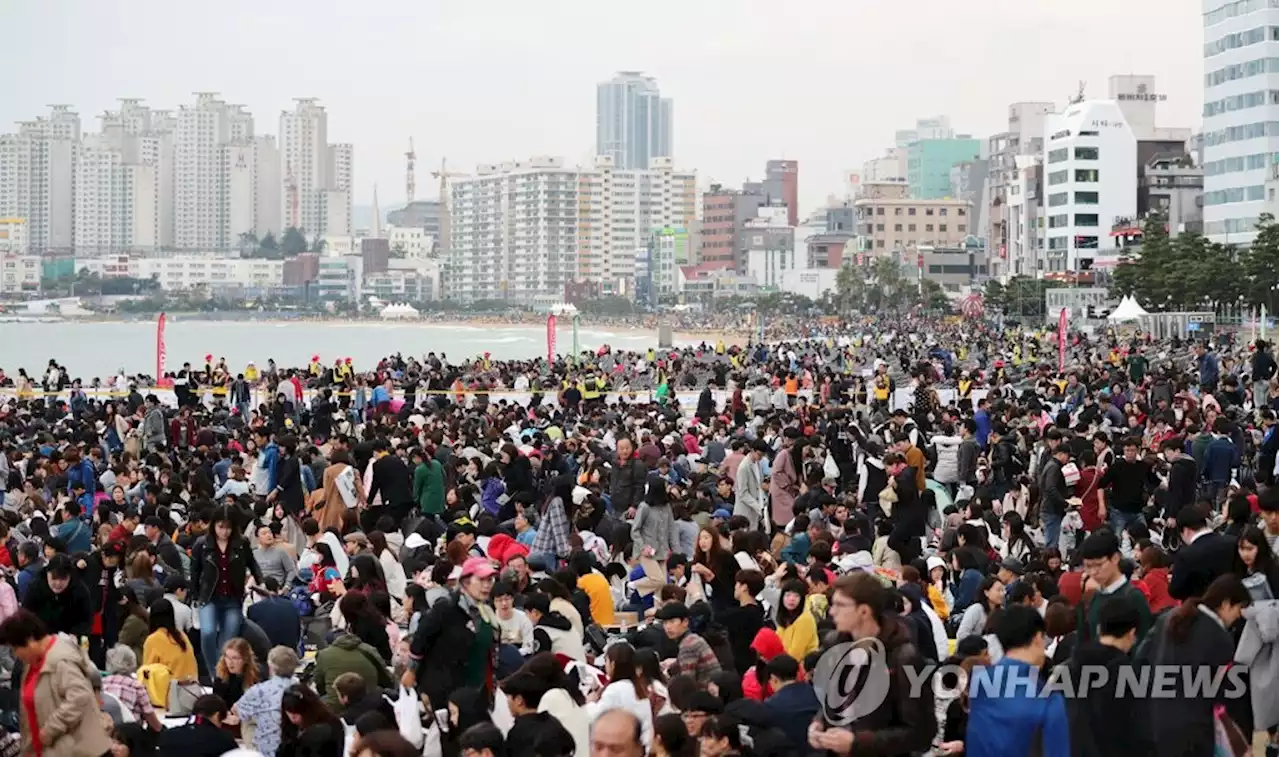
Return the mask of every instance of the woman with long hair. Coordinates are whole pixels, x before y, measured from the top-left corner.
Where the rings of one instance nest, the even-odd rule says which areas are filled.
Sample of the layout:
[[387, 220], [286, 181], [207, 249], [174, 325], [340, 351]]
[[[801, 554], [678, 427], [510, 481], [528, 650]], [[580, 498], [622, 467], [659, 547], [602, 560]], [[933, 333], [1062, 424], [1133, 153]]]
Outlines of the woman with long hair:
[[649, 648], [636, 651], [636, 665], [638, 672], [648, 691], [648, 697], [652, 716], [655, 720], [667, 708], [668, 700], [668, 692], [666, 686], [667, 679], [661, 668], [661, 661], [656, 650]]
[[295, 684], [284, 692], [281, 699], [280, 746], [276, 753], [277, 757], [343, 757], [345, 730], [340, 719], [329, 710], [313, 690], [302, 684]]
[[375, 608], [367, 595], [359, 592], [350, 592], [343, 595], [338, 602], [338, 607], [346, 626], [347, 631], [355, 635], [375, 649], [386, 663], [390, 663], [392, 659], [392, 648], [386, 629], [386, 621]]
[[117, 638], [118, 643], [126, 645], [132, 649], [137, 659], [142, 659], [142, 651], [146, 640], [151, 631], [149, 617], [146, 609], [132, 592], [126, 591], [121, 594], [121, 616], [119, 633]]
[[635, 648], [625, 642], [609, 646], [605, 656], [605, 671], [611, 682], [603, 689], [593, 693], [594, 701], [588, 703], [586, 707], [588, 717], [592, 723], [603, 713], [613, 709], [623, 709], [635, 715], [642, 727], [642, 741], [647, 748], [652, 738], [653, 717], [649, 701], [649, 691], [644, 676], [640, 671]]
[[250, 645], [243, 638], [237, 637], [228, 641], [224, 647], [216, 668], [213, 684], [213, 693], [219, 696], [230, 706], [234, 706], [248, 689], [259, 681], [258, 662]]
[[701, 727], [699, 734], [700, 753], [701, 757], [735, 757], [742, 754], [741, 731], [739, 722], [731, 716], [723, 714], [709, 716]]
[[243, 603], [248, 575], [260, 585], [263, 579], [249, 543], [242, 535], [244, 526], [235, 510], [221, 505], [214, 511], [208, 535], [195, 543], [191, 559], [191, 582], [196, 600], [202, 604], [199, 613], [203, 653], [209, 670], [216, 667], [220, 651], [230, 639], [238, 636], [243, 622]]
[[459, 737], [471, 727], [483, 723], [492, 723], [488, 697], [484, 690], [474, 687], [463, 687], [451, 693], [448, 700], [449, 726], [441, 744], [443, 757], [456, 757], [460, 754]]
[[955, 639], [958, 641], [972, 635], [981, 635], [984, 631], [989, 617], [995, 609], [1002, 607], [1004, 599], [1005, 586], [999, 579], [993, 576], [986, 576], [980, 583], [975, 597], [975, 601], [966, 608], [961, 618]]
[[816, 623], [813, 615], [805, 610], [805, 599], [809, 590], [803, 581], [796, 579], [784, 582], [781, 587], [779, 606], [776, 612], [777, 633], [788, 655], [800, 662], [810, 653], [818, 649], [818, 641]]
[[1264, 532], [1258, 526], [1248, 525], [1241, 530], [1238, 539], [1234, 573], [1241, 577], [1255, 601], [1280, 599], [1280, 589], [1277, 585], [1278, 578], [1277, 559]]
[[142, 665], [161, 664], [169, 670], [171, 680], [182, 682], [192, 682], [198, 679], [198, 670], [193, 646], [185, 634], [177, 628], [173, 606], [167, 599], [159, 599], [151, 605], [149, 615], [149, 625], [151, 632], [144, 643], [142, 659]]
[[554, 654], [543, 652], [529, 658], [519, 672], [528, 672], [539, 678], [548, 688], [538, 707], [538, 712], [545, 712], [556, 718], [572, 736], [577, 747], [577, 754], [590, 754], [590, 721], [584, 707], [585, 699], [578, 685], [569, 678]]
[[154, 573], [155, 558], [148, 550], [144, 549], [136, 552], [129, 558], [125, 584], [128, 589], [133, 593], [139, 603], [145, 603], [149, 592], [160, 587]]
[[362, 554], [351, 558], [345, 583], [347, 592], [358, 592], [368, 595], [379, 591], [386, 592], [387, 588], [383, 573], [380, 565], [376, 558], [368, 554]]
[[738, 568], [737, 562], [729, 551], [723, 547], [720, 535], [713, 529], [705, 525], [699, 532], [690, 568], [700, 578], [704, 588], [710, 588], [709, 601], [713, 609], [720, 610], [735, 606], [734, 592], [735, 578]]
[[407, 580], [406, 575], [396, 553], [388, 546], [386, 534], [378, 529], [367, 534], [370, 544], [370, 549], [373, 555], [378, 562], [385, 580], [387, 592], [399, 602], [404, 602]]
[[[1170, 614], [1158, 638], [1153, 640], [1152, 664], [1170, 669], [1219, 671], [1232, 665], [1236, 645], [1229, 628], [1237, 622], [1252, 601], [1249, 591], [1239, 577], [1233, 573], [1220, 576], [1209, 585], [1202, 597], [1189, 599]], [[1214, 753], [1215, 711], [1220, 705], [1231, 705], [1223, 696], [1229, 685], [1212, 692], [1175, 686], [1170, 691], [1171, 695], [1150, 700], [1151, 721], [1157, 754], [1209, 755]]]
[[1021, 516], [1016, 511], [1008, 511], [1002, 517], [1002, 537], [1005, 543], [1006, 557], [1017, 559], [1024, 562], [1029, 561], [1035, 552], [1036, 547], [1030, 535], [1026, 533], [1025, 524]]

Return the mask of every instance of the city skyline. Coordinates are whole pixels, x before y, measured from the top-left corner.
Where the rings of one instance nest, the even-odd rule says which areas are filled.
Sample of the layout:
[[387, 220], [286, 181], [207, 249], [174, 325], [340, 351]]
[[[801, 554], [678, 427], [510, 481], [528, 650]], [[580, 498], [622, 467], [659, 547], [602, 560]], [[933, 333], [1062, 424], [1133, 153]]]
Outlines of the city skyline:
[[[708, 181], [732, 185], [759, 177], [760, 161], [781, 157], [805, 165], [799, 203], [806, 211], [842, 188], [844, 173], [892, 146], [894, 132], [929, 114], [946, 113], [958, 130], [980, 137], [1000, 131], [1008, 102], [1045, 99], [1062, 105], [1083, 78], [1090, 97], [1103, 96], [1107, 75], [1135, 70], [1156, 76], [1169, 99], [1162, 103], [1161, 124], [1200, 127], [1202, 63], [1190, 54], [1203, 40], [1200, 13], [1145, 1], [1112, 6], [1095, 0], [1065, 8], [1006, 6], [992, 0], [918, 16], [905, 8], [835, 4], [779, 26], [775, 5], [747, 2], [729, 6], [711, 1], [694, 7], [661, 2], [622, 26], [608, 9], [575, 2], [554, 3], [559, 13], [513, 4], [482, 19], [467, 6], [388, 3], [382, 14], [362, 14], [340, 3], [277, 3], [268, 8], [232, 1], [208, 19], [165, 4], [141, 2], [125, 21], [109, 7], [70, 2], [18, 5], [7, 20], [16, 33], [0, 60], [51, 60], [19, 83], [0, 106], [0, 130], [44, 112], [46, 102], [71, 102], [86, 120], [126, 95], [142, 96], [151, 107], [164, 108], [188, 101], [193, 90], [209, 89], [243, 105], [263, 124], [297, 96], [312, 95], [328, 106], [331, 139], [354, 144], [359, 159], [352, 186], [356, 204], [368, 204], [375, 184], [382, 188], [384, 208], [395, 207], [404, 178], [403, 152], [411, 135], [419, 153], [419, 196], [435, 194], [423, 171], [446, 157], [454, 170], [525, 155], [557, 155], [584, 164], [595, 151], [594, 87], [618, 70], [643, 69], [680, 108], [674, 136], [676, 162]], [[1025, 39], [1052, 29], [1054, 36], [1079, 31], [1096, 45], [1095, 53], [1072, 62], [1037, 60], [984, 39]], [[299, 39], [331, 39], [340, 28], [342, 50], [372, 50], [374, 55], [303, 56], [255, 30], [287, 28]], [[847, 42], [850, 28], [912, 25], [912, 50], [870, 38], [851, 56]], [[570, 16], [575, 30], [596, 30], [570, 45], [544, 45]], [[860, 62], [894, 55], [892, 75], [864, 69]], [[423, 74], [455, 58], [462, 66], [437, 77]], [[254, 55], [225, 55], [229, 37]], [[955, 63], [956, 40], [974, 42]], [[676, 30], [699, 45], [675, 45]], [[198, 36], [172, 33], [199, 24]], [[748, 65], [772, 53], [768, 67]], [[478, 46], [488, 50], [481, 61], [471, 51]], [[1087, 22], [1091, 16], [1108, 18], [1102, 26]], [[1156, 31], [1132, 36], [1134, 26]]]

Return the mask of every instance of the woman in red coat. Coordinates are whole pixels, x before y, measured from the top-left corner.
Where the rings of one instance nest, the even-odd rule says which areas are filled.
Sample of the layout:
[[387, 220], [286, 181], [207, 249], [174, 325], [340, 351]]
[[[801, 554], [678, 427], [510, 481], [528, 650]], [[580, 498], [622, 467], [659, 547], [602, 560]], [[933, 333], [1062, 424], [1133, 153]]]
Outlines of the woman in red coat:
[[1154, 615], [1166, 609], [1177, 606], [1180, 602], [1170, 596], [1168, 589], [1170, 568], [1166, 554], [1155, 546], [1149, 546], [1142, 551], [1139, 557], [1139, 562], [1141, 573], [1140, 580], [1145, 585], [1150, 611]]
[[1092, 533], [1106, 522], [1099, 511], [1098, 490], [1097, 483], [1102, 473], [1098, 468], [1095, 454], [1090, 448], [1081, 455], [1080, 477], [1074, 487], [1073, 494], [1081, 500], [1080, 514], [1083, 522], [1085, 531]]

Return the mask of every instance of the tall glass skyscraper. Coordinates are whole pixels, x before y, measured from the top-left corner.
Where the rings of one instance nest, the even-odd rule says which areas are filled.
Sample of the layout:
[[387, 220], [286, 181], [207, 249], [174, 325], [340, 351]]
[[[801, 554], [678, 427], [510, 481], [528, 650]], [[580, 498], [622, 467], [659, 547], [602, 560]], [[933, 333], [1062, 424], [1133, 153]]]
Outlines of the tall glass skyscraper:
[[649, 159], [656, 157], [672, 157], [672, 136], [673, 106], [670, 98], [661, 98], [655, 79], [634, 71], [618, 72], [610, 81], [599, 83], [597, 90], [597, 155], [613, 157], [615, 169], [649, 169]]
[[1245, 244], [1254, 237], [1254, 226], [1261, 212], [1275, 210], [1273, 201], [1268, 201], [1265, 185], [1275, 170], [1280, 139], [1280, 121], [1276, 120], [1280, 97], [1280, 28], [1276, 21], [1280, 0], [1202, 0], [1204, 40], [1204, 104], [1203, 108], [1204, 216], [1206, 236], [1218, 242]]

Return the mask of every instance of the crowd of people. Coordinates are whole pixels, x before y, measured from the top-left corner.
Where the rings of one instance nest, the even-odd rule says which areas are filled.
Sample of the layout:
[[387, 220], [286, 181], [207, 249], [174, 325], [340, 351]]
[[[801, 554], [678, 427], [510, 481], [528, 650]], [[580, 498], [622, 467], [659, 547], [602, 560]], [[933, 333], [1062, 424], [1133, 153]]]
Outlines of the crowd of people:
[[[674, 755], [1197, 755], [1277, 753], [1277, 655], [1277, 365], [1266, 342], [1156, 340], [1144, 335], [1056, 334], [911, 316], [891, 323], [865, 318], [830, 327], [828, 335], [778, 342], [625, 352], [605, 349], [546, 360], [390, 356], [373, 367], [343, 361], [234, 371], [211, 355], [153, 387], [137, 377], [76, 378], [54, 360], [43, 375], [0, 375], [0, 480], [6, 484], [0, 522], [0, 717], [6, 754], [67, 755], [405, 755]], [[1055, 675], [1175, 665], [1243, 677], [1243, 692], [1187, 691], [1150, 699], [1104, 688], [1071, 697], [1045, 690]], [[877, 641], [889, 673], [883, 699], [851, 713], [833, 706], [828, 669], [844, 643]], [[1014, 692], [964, 684], [993, 674], [1026, 676], [1037, 684]], [[943, 686], [908, 686], [929, 665], [962, 677]]]

